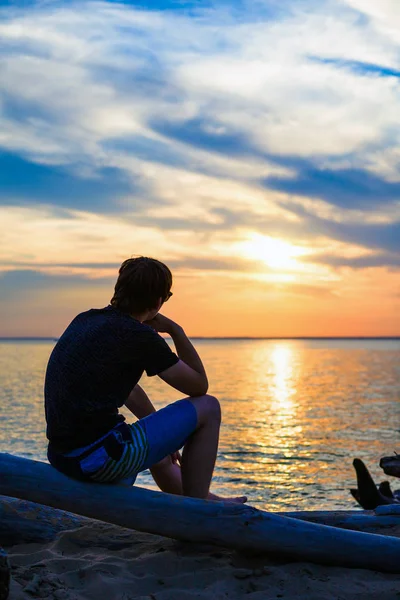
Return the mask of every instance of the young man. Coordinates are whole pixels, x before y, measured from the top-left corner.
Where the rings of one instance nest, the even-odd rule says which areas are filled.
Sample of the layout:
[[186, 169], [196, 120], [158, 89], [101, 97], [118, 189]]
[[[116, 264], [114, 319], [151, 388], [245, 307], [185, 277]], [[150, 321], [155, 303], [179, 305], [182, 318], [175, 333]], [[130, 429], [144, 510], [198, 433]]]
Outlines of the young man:
[[[172, 275], [167, 266], [154, 259], [141, 257], [125, 260], [120, 269], [111, 304], [103, 309], [92, 309], [77, 316], [59, 339], [50, 357], [46, 373], [45, 394], [49, 462], [58, 470], [72, 477], [92, 482], [132, 484], [138, 472], [149, 468], [160, 489], [166, 492], [200, 498], [245, 502], [245, 497], [223, 499], [209, 492], [217, 451], [221, 416], [218, 400], [207, 394], [208, 380], [201, 360], [182, 327], [158, 312], [171, 295]], [[157, 375], [165, 382], [188, 397], [157, 411], [138, 382], [144, 371], [149, 376]], [[129, 426], [117, 410], [124, 404], [139, 420]], [[175, 345], [175, 354], [159, 333], [169, 333]], [[181, 460], [178, 452], [183, 447]]]

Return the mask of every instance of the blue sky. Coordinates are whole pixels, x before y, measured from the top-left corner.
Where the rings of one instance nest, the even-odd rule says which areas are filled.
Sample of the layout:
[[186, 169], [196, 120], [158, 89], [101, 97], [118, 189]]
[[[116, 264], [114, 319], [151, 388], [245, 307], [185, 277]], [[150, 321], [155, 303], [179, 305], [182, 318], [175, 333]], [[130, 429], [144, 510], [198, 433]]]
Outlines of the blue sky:
[[[35, 334], [58, 333], [74, 311], [106, 301], [115, 278], [115, 268], [127, 255], [153, 254], [173, 265], [179, 282], [202, 283], [205, 276], [211, 289], [242, 289], [244, 280], [256, 294], [278, 303], [280, 293], [291, 311], [296, 293], [301, 303], [304, 290], [314, 290], [316, 297], [335, 295], [340, 308], [365, 297], [367, 289], [377, 288], [376, 304], [392, 316], [381, 331], [400, 333], [398, 310], [400, 283], [400, 127], [399, 123], [400, 11], [397, 0], [266, 1], [64, 2], [50, 1], [0, 2], [0, 103], [1, 117], [0, 140], [0, 305], [9, 318], [0, 335], [20, 334], [24, 328]], [[379, 314], [374, 322], [359, 322], [357, 331], [378, 332]], [[21, 291], [37, 299], [31, 313], [23, 306]], [[48, 309], [58, 301], [59, 310], [53, 320]], [[311, 296], [305, 322], [316, 309]], [[248, 297], [238, 301], [248, 311]], [[282, 254], [281, 262], [271, 255]], [[262, 332], [269, 331], [266, 319]]]

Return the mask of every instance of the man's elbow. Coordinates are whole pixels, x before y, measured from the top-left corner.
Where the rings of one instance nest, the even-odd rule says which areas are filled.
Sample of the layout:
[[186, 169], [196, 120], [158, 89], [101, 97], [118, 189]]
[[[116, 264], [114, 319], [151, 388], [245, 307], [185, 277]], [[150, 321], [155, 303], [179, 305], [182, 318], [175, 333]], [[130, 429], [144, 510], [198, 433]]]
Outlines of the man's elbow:
[[201, 396], [207, 394], [209, 386], [207, 378], [202, 380], [196, 383], [191, 391], [190, 396], [194, 397]]

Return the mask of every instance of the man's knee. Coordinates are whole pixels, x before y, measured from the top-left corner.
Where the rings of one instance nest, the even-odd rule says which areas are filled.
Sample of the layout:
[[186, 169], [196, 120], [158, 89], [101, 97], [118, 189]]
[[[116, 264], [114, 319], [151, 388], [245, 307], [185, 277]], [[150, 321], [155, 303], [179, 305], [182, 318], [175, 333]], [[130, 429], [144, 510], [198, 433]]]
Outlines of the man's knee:
[[210, 415], [219, 418], [221, 417], [221, 408], [219, 400], [214, 396], [206, 394], [205, 397], [207, 405], [207, 410], [209, 411]]
[[218, 399], [214, 396], [207, 394], [202, 396], [190, 399], [194, 405], [197, 411], [198, 421], [199, 425], [210, 421], [210, 420], [219, 422], [221, 419], [221, 408]]

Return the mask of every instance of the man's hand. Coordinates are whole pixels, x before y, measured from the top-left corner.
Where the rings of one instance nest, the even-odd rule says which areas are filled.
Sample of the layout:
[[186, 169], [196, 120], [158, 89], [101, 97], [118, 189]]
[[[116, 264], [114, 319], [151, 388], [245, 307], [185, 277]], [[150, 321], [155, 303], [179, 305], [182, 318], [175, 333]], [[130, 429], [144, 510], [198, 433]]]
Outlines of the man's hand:
[[152, 319], [144, 322], [145, 324], [150, 326], [156, 331], [160, 333], [166, 333], [171, 334], [175, 330], [179, 328], [179, 325], [170, 319], [159, 313]]
[[208, 389], [208, 382], [204, 367], [198, 354], [185, 333], [183, 328], [175, 322], [159, 313], [152, 319], [144, 322], [155, 330], [161, 333], [168, 333], [171, 337], [174, 343], [177, 354], [180, 360], [175, 364], [164, 371], [158, 374], [160, 378], [172, 387], [188, 396], [200, 396], [207, 393]]
[[181, 463], [181, 456], [179, 451], [176, 451], [176, 452], [170, 455], [171, 459], [173, 464], [177, 464], [180, 465]]

